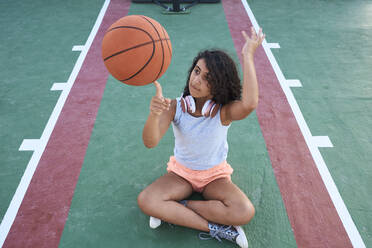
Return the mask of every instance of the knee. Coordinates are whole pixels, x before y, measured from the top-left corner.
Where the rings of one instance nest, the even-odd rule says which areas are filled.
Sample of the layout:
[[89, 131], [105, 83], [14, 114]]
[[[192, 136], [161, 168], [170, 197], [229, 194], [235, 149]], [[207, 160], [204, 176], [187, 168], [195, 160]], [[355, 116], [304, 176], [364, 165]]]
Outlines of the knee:
[[137, 203], [140, 209], [146, 214], [150, 215], [151, 209], [151, 207], [153, 204], [154, 199], [153, 198], [151, 193], [150, 193], [145, 189], [138, 195], [137, 199]]
[[239, 203], [238, 203], [234, 206], [232, 215], [233, 215], [232, 219], [234, 220], [234, 224], [232, 225], [244, 225], [250, 222], [253, 217], [254, 217], [255, 213], [255, 209], [252, 203], [248, 200], [247, 201], [243, 201]]
[[255, 214], [255, 209], [252, 203], [249, 200], [244, 202], [240, 204], [241, 214], [242, 212], [241, 217], [242, 224], [246, 224], [249, 223], [254, 216]]

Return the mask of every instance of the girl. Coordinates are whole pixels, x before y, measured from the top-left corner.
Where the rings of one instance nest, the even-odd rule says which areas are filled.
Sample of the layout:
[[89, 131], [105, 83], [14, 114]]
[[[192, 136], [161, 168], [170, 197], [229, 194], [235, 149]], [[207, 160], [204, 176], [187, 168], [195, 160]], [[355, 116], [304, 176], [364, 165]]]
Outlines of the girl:
[[[203, 51], [193, 61], [182, 97], [172, 100], [163, 97], [161, 85], [155, 81], [156, 94], [152, 99], [150, 105], [150, 113], [143, 129], [143, 141], [146, 147], [151, 148], [156, 146], [172, 123], [175, 139], [174, 155], [169, 160], [167, 169], [168, 173], [159, 178], [143, 190], [138, 197], [138, 205], [143, 212], [150, 216], [150, 226], [155, 227], [161, 224], [159, 220], [208, 232], [199, 235], [203, 240], [206, 234], [220, 241], [224, 238], [236, 243], [241, 247], [248, 247], [248, 243], [243, 230], [240, 226], [246, 224], [253, 218], [255, 211], [253, 205], [247, 197], [231, 180], [232, 169], [226, 160], [228, 150], [227, 137], [227, 131], [233, 121], [244, 119], [256, 108], [258, 101], [258, 88], [254, 63], [254, 53], [265, 37], [260, 28], [258, 36], [252, 26], [250, 37], [243, 31], [245, 43], [242, 49], [243, 63], [243, 86], [241, 87], [237, 69], [232, 59], [225, 53], [219, 50]], [[206, 201], [183, 200], [191, 195], [193, 191], [200, 192]]]

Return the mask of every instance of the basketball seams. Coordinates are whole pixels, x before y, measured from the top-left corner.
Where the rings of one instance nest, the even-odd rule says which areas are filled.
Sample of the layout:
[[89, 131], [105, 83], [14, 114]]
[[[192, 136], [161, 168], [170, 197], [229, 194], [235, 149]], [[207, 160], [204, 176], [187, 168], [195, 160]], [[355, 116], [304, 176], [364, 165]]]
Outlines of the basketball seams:
[[[157, 74], [156, 78], [158, 78], [162, 71], [164, 66], [164, 49], [163, 42], [161, 42], [162, 52], [162, 62], [159, 73]], [[144, 16], [140, 16], [144, 19], [150, 23], [158, 35], [159, 39], [161, 39], [161, 37], [159, 33], [159, 32], [155, 26], [149, 19]]]
[[[163, 39], [167, 41], [166, 42], [169, 52], [169, 53], [172, 58], [172, 52], [168, 42], [170, 39], [169, 38], [167, 39]], [[163, 35], [164, 37], [168, 36], [166, 34], [165, 28], [164, 30], [164, 27], [162, 27]]]
[[130, 28], [139, 30], [144, 32], [150, 37], [152, 37], [147, 31], [141, 28], [134, 26], [117, 26], [115, 27], [114, 27], [106, 31], [106, 33], [108, 33], [114, 30], [122, 28]]
[[136, 29], [142, 31], [148, 35], [150, 37], [151, 41], [149, 44], [153, 43], [153, 50], [151, 55], [149, 59], [145, 64], [144, 66], [131, 76], [125, 79], [120, 80], [118, 80], [123, 82], [129, 80], [137, 75], [149, 64], [153, 57], [155, 53], [155, 44], [154, 40], [150, 34], [145, 30], [137, 27], [131, 26], [119, 26], [112, 28], [107, 31], [107, 33], [112, 31], [113, 30], [123, 28], [129, 28]]
[[131, 76], [125, 79], [119, 80], [123, 82], [131, 79], [137, 75], [149, 64], [153, 57], [155, 52], [155, 43], [153, 40], [152, 44], [153, 42], [153, 51], [149, 59], [142, 68], [135, 73]]
[[[151, 39], [150, 44], [153, 43], [153, 52], [155, 51], [155, 47], [154, 40], [151, 35], [150, 33], [145, 30], [144, 29], [133, 26], [119, 26], [112, 28], [108, 30], [107, 30], [106, 34], [114, 30], [123, 28], [123, 29], [127, 28], [130, 29], [134, 29], [139, 30], [143, 32]], [[125, 50], [112, 54], [104, 59], [104, 61], [121, 53], [126, 52], [126, 50]], [[134, 46], [136, 47], [128, 48], [129, 49], [135, 48], [138, 46]]]
[[[158, 78], [162, 71], [164, 66], [164, 49], [163, 42], [161, 42], [162, 52], [162, 62], [159, 73], [157, 74], [156, 78]], [[147, 18], [144, 16], [139, 16], [141, 17], [151, 24], [154, 29], [158, 35], [158, 36], [161, 41], [161, 37], [157, 29], [153, 23]]]
[[113, 57], [114, 57], [121, 54], [122, 53], [124, 53], [130, 50], [138, 48], [144, 46], [161, 41], [161, 42], [163, 41], [167, 41], [171, 39], [162, 39], [160, 40], [155, 40], [144, 43], [128, 48], [127, 48], [123, 50], [121, 50], [105, 58], [104, 57], [104, 61], [105, 61], [112, 58]]
[[[154, 55], [154, 49], [153, 52], [150, 58], [149, 59], [141, 69], [131, 76], [125, 79], [119, 80], [119, 81], [123, 82], [131, 79], [137, 75], [149, 64], [152, 59]], [[153, 43], [154, 43], [153, 47], [155, 47], [155, 42], [159, 42], [159, 41], [161, 42], [165, 40], [170, 40], [168, 39], [161, 39], [163, 40], [158, 40], [151, 42], [150, 42], [147, 44], [143, 44], [143, 46], [146, 45]], [[134, 48], [136, 48], [135, 46]], [[129, 50], [131, 50], [130, 48]]]

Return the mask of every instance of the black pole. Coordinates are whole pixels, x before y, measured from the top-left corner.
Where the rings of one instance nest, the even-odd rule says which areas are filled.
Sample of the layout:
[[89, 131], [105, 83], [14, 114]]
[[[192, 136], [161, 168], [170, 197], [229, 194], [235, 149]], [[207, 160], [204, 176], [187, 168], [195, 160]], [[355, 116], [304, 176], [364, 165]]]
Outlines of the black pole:
[[175, 12], [179, 12], [180, 10], [180, 1], [178, 0], [173, 0], [173, 11]]

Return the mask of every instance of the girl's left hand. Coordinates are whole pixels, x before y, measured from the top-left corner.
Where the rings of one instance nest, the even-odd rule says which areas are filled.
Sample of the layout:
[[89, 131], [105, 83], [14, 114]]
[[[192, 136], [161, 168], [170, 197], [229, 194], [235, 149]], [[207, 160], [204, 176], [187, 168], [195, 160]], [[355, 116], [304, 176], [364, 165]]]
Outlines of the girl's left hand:
[[253, 56], [258, 46], [259, 47], [260, 46], [265, 38], [265, 34], [262, 33], [262, 29], [260, 27], [259, 31], [258, 35], [257, 35], [255, 30], [252, 25], [251, 30], [251, 37], [248, 36], [245, 31], [242, 31], [242, 34], [245, 39], [245, 43], [242, 49], [242, 54], [243, 56], [250, 55], [248, 56]]

